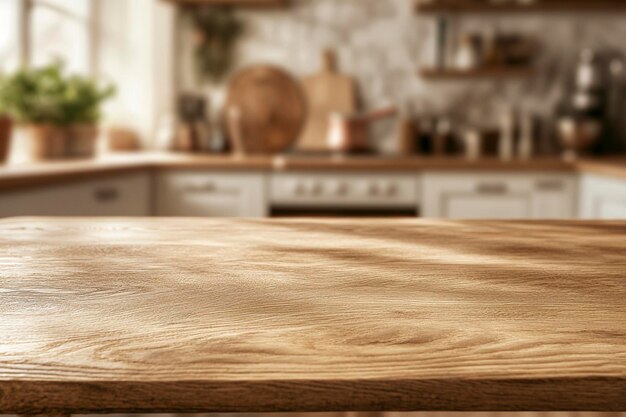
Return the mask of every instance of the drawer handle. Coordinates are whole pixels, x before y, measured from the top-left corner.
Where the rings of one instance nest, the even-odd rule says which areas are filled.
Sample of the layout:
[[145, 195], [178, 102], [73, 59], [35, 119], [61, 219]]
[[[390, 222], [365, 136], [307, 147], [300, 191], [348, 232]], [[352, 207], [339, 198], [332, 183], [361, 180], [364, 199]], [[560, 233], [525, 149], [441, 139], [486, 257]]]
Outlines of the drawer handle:
[[120, 194], [118, 190], [114, 188], [104, 188], [100, 189], [97, 189], [94, 194], [95, 195], [95, 199], [99, 202], [105, 203], [115, 201], [119, 199]]
[[241, 190], [236, 188], [222, 188], [218, 187], [215, 183], [207, 183], [203, 184], [191, 185], [185, 188], [185, 193], [200, 194], [215, 194], [219, 193], [221, 195], [239, 195], [241, 192]]
[[536, 189], [540, 191], [562, 191], [565, 189], [565, 185], [563, 181], [557, 180], [540, 180], [542, 181], [538, 181], [536, 185]]
[[217, 191], [217, 186], [213, 183], [208, 183], [204, 184], [196, 184], [188, 186], [186, 189], [187, 192], [196, 193], [211, 193]]
[[498, 183], [484, 183], [478, 185], [476, 189], [477, 193], [483, 194], [496, 195], [508, 194], [508, 188], [506, 184]]

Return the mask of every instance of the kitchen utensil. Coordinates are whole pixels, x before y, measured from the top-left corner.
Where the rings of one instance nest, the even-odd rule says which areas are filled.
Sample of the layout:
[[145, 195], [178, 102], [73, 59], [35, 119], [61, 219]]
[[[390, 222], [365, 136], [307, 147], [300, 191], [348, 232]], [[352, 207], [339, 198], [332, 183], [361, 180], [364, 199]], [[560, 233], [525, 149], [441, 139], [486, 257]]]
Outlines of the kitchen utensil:
[[400, 154], [407, 156], [415, 154], [417, 151], [417, 134], [418, 128], [414, 120], [409, 115], [403, 115], [399, 121], [397, 127], [397, 139]]
[[569, 160], [576, 159], [583, 152], [589, 149], [600, 139], [603, 129], [602, 121], [592, 118], [582, 118], [564, 117], [559, 120], [557, 124], [558, 135], [561, 143], [565, 149], [564, 157]]
[[452, 123], [449, 119], [444, 117], [445, 118], [439, 118], [436, 122], [434, 130], [434, 134], [432, 138], [433, 142], [433, 151], [434, 155], [438, 156], [442, 156], [446, 154], [450, 151], [452, 139]]
[[[165, 114], [159, 118], [156, 134], [155, 146], [157, 150], [171, 151], [175, 147], [177, 132], [177, 122], [175, 117], [171, 114]], [[132, 143], [124, 132], [121, 141], [116, 140], [116, 136], [112, 131], [109, 136], [110, 147], [113, 149], [118, 149], [122, 150], [128, 148], [128, 143]], [[121, 142], [121, 145], [117, 145], [118, 142]]]
[[179, 125], [177, 130], [176, 139], [174, 146], [174, 151], [185, 152], [194, 152], [198, 150], [199, 146], [200, 138], [198, 133], [193, 124], [183, 123]]
[[329, 129], [329, 123], [330, 115], [334, 113], [353, 114], [357, 111], [357, 99], [356, 82], [350, 77], [337, 72], [336, 58], [333, 51], [327, 49], [322, 57], [323, 67], [320, 73], [305, 78], [302, 82], [308, 105], [308, 114], [304, 130], [297, 144], [297, 150], [310, 152], [327, 151], [328, 147], [326, 136]]
[[535, 147], [535, 121], [533, 115], [528, 112], [524, 112], [520, 117], [520, 134], [517, 153], [519, 158], [523, 160], [529, 160], [533, 156]]
[[591, 49], [584, 49], [580, 55], [578, 66], [576, 72], [576, 85], [579, 90], [591, 91], [603, 88], [604, 81], [603, 72], [596, 52]]
[[345, 115], [338, 113], [332, 114], [330, 118], [329, 129], [327, 137], [328, 148], [335, 152], [350, 153], [369, 152], [369, 139], [370, 127], [374, 122], [386, 119], [393, 116], [397, 113], [397, 109], [393, 107], [383, 108], [365, 115]]
[[242, 120], [241, 111], [237, 106], [233, 106], [228, 109], [227, 118], [227, 129], [228, 129], [231, 141], [231, 150], [233, 154], [238, 155], [245, 155], [245, 147], [243, 138], [242, 125]]
[[609, 86], [607, 97], [607, 112], [606, 123], [607, 151], [613, 153], [622, 153], [626, 152], [626, 119], [623, 115], [626, 104], [626, 61], [622, 56], [611, 59], [609, 67]]
[[274, 66], [264, 65], [256, 65], [243, 70], [233, 78], [230, 84], [225, 110], [225, 117], [229, 114], [231, 108], [236, 107], [240, 112], [240, 121], [239, 125], [241, 140], [246, 153], [263, 153], [270, 154], [282, 152], [288, 150], [298, 138], [304, 124], [307, 110], [305, 97], [300, 84], [291, 77], [286, 71]]
[[479, 67], [482, 63], [480, 59], [480, 52], [477, 47], [475, 39], [470, 35], [464, 34], [459, 41], [455, 54], [454, 63], [455, 68], [459, 70], [470, 70]]
[[177, 132], [174, 149], [178, 151], [189, 152], [195, 152], [200, 150], [207, 134], [208, 129], [203, 123], [206, 107], [206, 102], [204, 98], [200, 96], [191, 94], [184, 94], [179, 97], [178, 106], [178, 115], [180, 122]]
[[482, 147], [482, 136], [480, 132], [476, 130], [472, 129], [465, 132], [464, 138], [465, 152], [465, 157], [469, 160], [473, 161], [477, 160], [481, 157]]
[[500, 119], [499, 141], [498, 148], [498, 152], [499, 158], [503, 161], [511, 161], [514, 156], [515, 128], [515, 115], [513, 111], [509, 110], [503, 112]]

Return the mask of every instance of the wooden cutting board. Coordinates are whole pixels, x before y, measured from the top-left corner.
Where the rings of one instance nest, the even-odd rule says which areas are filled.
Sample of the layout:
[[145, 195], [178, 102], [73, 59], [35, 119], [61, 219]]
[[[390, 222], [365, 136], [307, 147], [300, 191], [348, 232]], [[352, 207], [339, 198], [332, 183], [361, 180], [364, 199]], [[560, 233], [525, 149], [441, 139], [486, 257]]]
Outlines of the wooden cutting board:
[[293, 146], [300, 134], [305, 121], [307, 111], [305, 97], [299, 82], [291, 77], [287, 72], [277, 67], [266, 65], [256, 65], [243, 70], [234, 78], [230, 84], [225, 113], [227, 118], [234, 108], [239, 115], [237, 130], [246, 153], [260, 153], [271, 154], [285, 151]]
[[357, 96], [356, 83], [351, 77], [337, 72], [335, 54], [331, 51], [325, 51], [323, 58], [323, 67], [320, 73], [305, 78], [302, 82], [307, 100], [309, 109], [303, 133], [298, 141], [297, 148], [300, 151], [314, 152], [328, 150], [327, 141], [328, 124], [330, 115], [336, 112], [348, 114], [357, 112]]

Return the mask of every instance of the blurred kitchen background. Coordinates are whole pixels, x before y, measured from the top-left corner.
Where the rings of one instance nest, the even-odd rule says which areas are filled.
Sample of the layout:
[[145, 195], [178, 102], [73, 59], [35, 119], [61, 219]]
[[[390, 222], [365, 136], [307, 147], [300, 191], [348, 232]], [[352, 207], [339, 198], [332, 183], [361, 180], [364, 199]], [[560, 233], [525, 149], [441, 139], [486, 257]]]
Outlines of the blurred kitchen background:
[[416, 216], [454, 218], [523, 219], [626, 219], [626, 3], [618, 0], [7, 0], [0, 0], [0, 161], [0, 215], [221, 216], [265, 217], [300, 216]]

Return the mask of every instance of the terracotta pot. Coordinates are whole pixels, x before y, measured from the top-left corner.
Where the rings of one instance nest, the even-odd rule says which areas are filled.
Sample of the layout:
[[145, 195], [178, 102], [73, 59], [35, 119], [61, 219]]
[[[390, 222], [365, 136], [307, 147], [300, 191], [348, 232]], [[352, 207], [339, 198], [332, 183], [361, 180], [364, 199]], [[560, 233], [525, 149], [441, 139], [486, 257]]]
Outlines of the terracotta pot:
[[73, 125], [67, 128], [67, 133], [66, 156], [74, 158], [87, 158], [92, 157], [96, 154], [97, 146], [97, 139], [99, 134], [97, 126], [93, 125]]
[[6, 162], [9, 153], [10, 143], [12, 131], [12, 120], [6, 117], [0, 116], [0, 164]]
[[65, 146], [67, 135], [66, 129], [62, 127], [46, 124], [39, 124], [35, 125], [29, 125], [25, 127], [30, 140], [31, 157], [35, 160], [46, 160], [63, 158], [65, 155]]
[[26, 128], [30, 138], [31, 144], [31, 155], [33, 160], [46, 160], [68, 158], [86, 158], [95, 156], [98, 133], [98, 128], [94, 125], [74, 125], [66, 127], [46, 124], [40, 124], [38, 125], [30, 125]]

